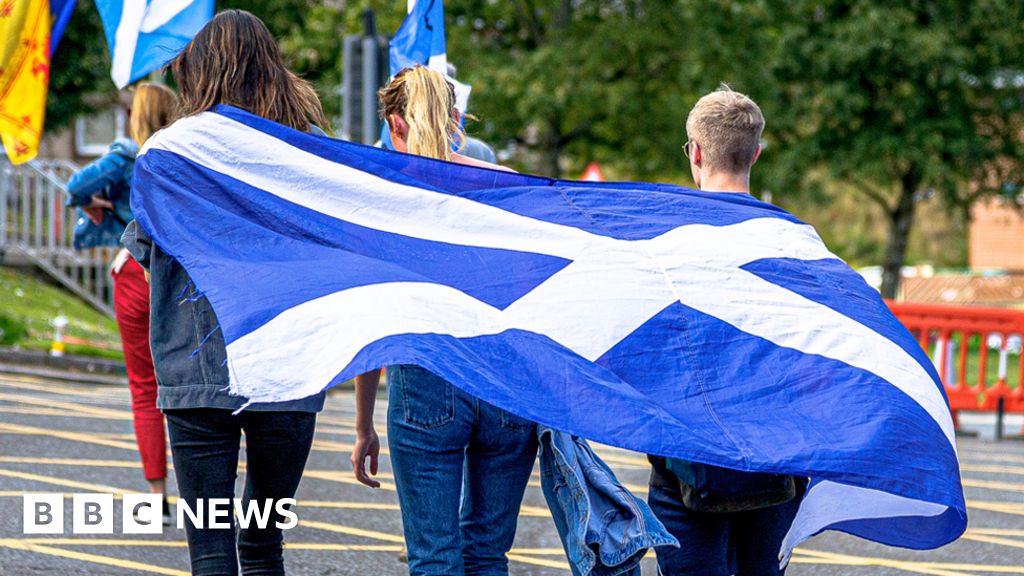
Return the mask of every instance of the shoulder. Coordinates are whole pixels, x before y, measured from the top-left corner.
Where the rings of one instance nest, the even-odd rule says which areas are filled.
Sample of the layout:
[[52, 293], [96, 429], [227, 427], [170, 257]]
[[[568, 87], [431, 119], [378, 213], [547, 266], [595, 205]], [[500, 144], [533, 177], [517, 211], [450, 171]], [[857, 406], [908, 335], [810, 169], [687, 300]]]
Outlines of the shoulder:
[[119, 138], [112, 143], [109, 150], [108, 156], [116, 157], [125, 160], [134, 160], [139, 151], [139, 147], [133, 140], [126, 138]]

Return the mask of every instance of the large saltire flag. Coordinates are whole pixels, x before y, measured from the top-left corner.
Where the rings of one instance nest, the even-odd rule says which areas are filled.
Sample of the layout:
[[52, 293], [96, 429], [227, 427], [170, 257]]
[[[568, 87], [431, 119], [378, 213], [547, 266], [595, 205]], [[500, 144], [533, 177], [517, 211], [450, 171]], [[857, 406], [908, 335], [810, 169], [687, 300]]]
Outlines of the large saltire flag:
[[111, 77], [117, 87], [122, 88], [167, 64], [188, 44], [195, 35], [213, 16], [214, 0], [97, 0], [96, 4], [100, 14], [112, 60]]
[[46, 96], [48, 88], [51, 45], [51, 25], [50, 6], [48, 0], [0, 0], [0, 140], [11, 162], [17, 164], [29, 161], [37, 155], [44, 121]]
[[[456, 107], [463, 112], [467, 111], [471, 86], [459, 82], [448, 75], [448, 68], [443, 0], [409, 0], [409, 12], [399, 29], [389, 42], [389, 73], [392, 78], [403, 69], [418, 65], [423, 65], [442, 74], [454, 86], [456, 95]], [[386, 148], [393, 149], [387, 124], [382, 125], [381, 138], [382, 145]]]
[[706, 193], [669, 185], [561, 181], [463, 166], [320, 137], [283, 127], [235, 108], [222, 106], [178, 122], [149, 139], [136, 164], [131, 206], [140, 224], [160, 247], [183, 265], [214, 308], [226, 343], [231, 390], [257, 403], [303, 398], [382, 365], [419, 364], [486, 402], [548, 426], [615, 446], [738, 469], [811, 477], [811, 484], [782, 551], [783, 558], [802, 540], [830, 528], [891, 545], [928, 549], [953, 541], [966, 529], [966, 513], [950, 414], [938, 376], [928, 358], [871, 287], [823, 245], [815, 230], [784, 211], [746, 195]]

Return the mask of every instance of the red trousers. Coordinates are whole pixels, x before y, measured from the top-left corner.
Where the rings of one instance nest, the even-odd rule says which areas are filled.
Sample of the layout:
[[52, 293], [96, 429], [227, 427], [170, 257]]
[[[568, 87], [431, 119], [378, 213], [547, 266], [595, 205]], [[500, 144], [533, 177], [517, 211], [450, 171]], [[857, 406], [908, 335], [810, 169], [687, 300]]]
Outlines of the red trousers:
[[114, 300], [115, 314], [121, 337], [132, 400], [135, 432], [145, 478], [150, 481], [167, 478], [167, 467], [165, 427], [163, 414], [156, 408], [157, 385], [150, 345], [150, 290], [142, 268], [134, 259], [129, 258], [120, 271], [114, 274]]

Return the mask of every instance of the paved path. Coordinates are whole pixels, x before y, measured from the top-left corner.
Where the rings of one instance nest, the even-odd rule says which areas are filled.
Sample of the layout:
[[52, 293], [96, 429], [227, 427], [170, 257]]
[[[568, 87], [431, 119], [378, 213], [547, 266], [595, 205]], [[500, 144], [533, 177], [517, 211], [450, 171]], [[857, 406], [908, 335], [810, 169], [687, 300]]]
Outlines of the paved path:
[[[22, 531], [22, 496], [24, 492], [129, 492], [145, 490], [135, 447], [126, 388], [75, 384], [0, 373], [0, 575], [70, 575], [187, 574], [188, 564], [183, 532], [168, 527], [162, 536], [124, 536], [115, 522], [115, 535], [23, 536]], [[807, 543], [795, 554], [790, 576], [926, 574], [944, 576], [979, 574], [1024, 574], [1024, 443], [967, 439], [959, 444], [971, 518], [969, 531], [961, 540], [938, 551], [918, 552], [884, 547], [840, 534], [825, 534]], [[402, 543], [399, 512], [386, 458], [382, 464], [382, 488], [374, 491], [357, 484], [349, 471], [348, 457], [353, 435], [353, 399], [350, 393], [335, 393], [319, 421], [316, 443], [298, 497], [300, 526], [286, 533], [288, 573], [298, 575], [400, 575], [406, 573], [396, 557]], [[515, 550], [510, 554], [512, 574], [569, 575], [537, 481], [530, 486], [522, 512]], [[642, 455], [604, 447], [598, 451], [615, 468], [622, 481], [644, 494], [648, 467]], [[645, 574], [655, 574], [653, 564], [646, 562]], [[70, 527], [70, 508], [67, 504], [65, 524]]]

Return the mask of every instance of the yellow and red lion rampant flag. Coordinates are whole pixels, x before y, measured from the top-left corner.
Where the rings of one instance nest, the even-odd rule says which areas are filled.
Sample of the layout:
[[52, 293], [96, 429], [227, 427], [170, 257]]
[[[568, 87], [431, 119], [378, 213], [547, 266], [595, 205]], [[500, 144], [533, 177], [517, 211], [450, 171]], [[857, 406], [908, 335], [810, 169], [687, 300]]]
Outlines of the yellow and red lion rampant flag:
[[0, 0], [0, 138], [8, 156], [15, 165], [32, 160], [37, 154], [44, 120], [45, 104], [49, 77], [51, 20], [48, 0]]

